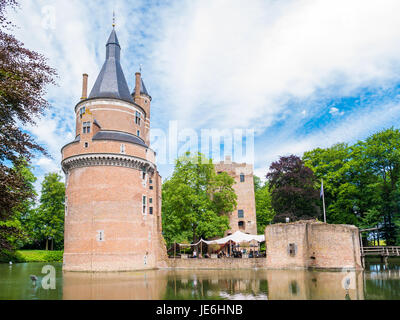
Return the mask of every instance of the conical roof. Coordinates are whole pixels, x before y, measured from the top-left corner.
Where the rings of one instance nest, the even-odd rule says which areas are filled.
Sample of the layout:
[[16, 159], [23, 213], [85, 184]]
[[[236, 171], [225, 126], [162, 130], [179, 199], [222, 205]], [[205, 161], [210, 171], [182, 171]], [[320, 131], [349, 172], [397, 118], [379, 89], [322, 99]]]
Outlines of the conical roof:
[[133, 99], [130, 93], [120, 62], [120, 53], [121, 49], [115, 30], [113, 29], [107, 42], [106, 47], [106, 59], [89, 96], [89, 99], [96, 98], [111, 98], [120, 99], [129, 102], [134, 103]]
[[[144, 94], [150, 97], [150, 95], [147, 90], [143, 81], [143, 78], [141, 78], [140, 94]], [[135, 91], [134, 89], [133, 95], [135, 95]]]

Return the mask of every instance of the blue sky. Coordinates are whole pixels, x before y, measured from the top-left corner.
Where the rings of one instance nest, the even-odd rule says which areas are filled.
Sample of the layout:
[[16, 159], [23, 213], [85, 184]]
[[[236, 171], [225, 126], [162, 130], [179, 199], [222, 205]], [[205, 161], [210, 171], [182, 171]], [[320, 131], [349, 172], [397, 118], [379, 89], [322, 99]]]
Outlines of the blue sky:
[[[89, 73], [89, 87], [93, 85], [105, 57], [105, 43], [111, 30], [113, 9], [117, 17], [117, 32], [122, 48], [122, 64], [130, 89], [134, 82], [134, 74], [142, 63], [145, 84], [152, 97], [152, 127], [166, 131], [170, 120], [176, 120], [180, 129], [189, 128], [199, 132], [203, 128], [224, 129], [255, 129], [255, 173], [264, 176], [270, 164], [281, 155], [296, 154], [301, 156], [303, 152], [318, 147], [327, 147], [337, 142], [354, 142], [384, 128], [400, 126], [399, 86], [400, 82], [400, 0], [354, 0], [350, 1], [334, 0], [254, 0], [250, 1], [228, 0], [175, 1], [23, 0], [18, 11], [9, 13], [17, 27], [15, 34], [28, 47], [44, 54], [59, 73], [58, 86], [49, 88], [48, 98], [53, 107], [35, 126], [26, 128], [50, 151], [52, 159], [39, 156], [33, 160], [39, 184], [45, 172], [60, 170], [60, 150], [63, 145], [73, 140], [75, 131], [73, 108], [80, 98], [82, 73]], [[173, 167], [169, 165], [159, 165], [163, 178], [171, 174]]]

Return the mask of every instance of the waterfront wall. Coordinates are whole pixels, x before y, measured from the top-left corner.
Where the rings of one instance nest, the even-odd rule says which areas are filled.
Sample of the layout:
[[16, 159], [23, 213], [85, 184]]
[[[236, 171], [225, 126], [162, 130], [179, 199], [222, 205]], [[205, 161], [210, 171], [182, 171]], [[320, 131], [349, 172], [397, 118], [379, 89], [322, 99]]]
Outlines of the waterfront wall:
[[355, 226], [345, 225], [333, 225], [312, 221], [301, 221], [293, 223], [268, 225], [265, 231], [267, 253], [267, 259], [266, 263], [268, 268], [300, 268], [357, 269], [362, 269], [359, 239], [359, 230]]
[[245, 259], [235, 258], [222, 258], [210, 259], [212, 258], [204, 259], [168, 259], [167, 264], [169, 268], [180, 269], [192, 269], [196, 270], [207, 269], [241, 269], [262, 268], [266, 268], [266, 258], [249, 258]]

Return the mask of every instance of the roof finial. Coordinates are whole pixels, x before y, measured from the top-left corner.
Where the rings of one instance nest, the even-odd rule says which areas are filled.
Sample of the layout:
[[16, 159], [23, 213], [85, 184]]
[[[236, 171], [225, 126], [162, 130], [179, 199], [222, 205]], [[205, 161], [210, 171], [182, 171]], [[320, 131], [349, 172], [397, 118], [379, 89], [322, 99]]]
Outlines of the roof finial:
[[115, 12], [113, 9], [113, 22], [112, 27], [115, 28], [116, 24]]
[[140, 64], [139, 67], [139, 72], [142, 73], [142, 64]]

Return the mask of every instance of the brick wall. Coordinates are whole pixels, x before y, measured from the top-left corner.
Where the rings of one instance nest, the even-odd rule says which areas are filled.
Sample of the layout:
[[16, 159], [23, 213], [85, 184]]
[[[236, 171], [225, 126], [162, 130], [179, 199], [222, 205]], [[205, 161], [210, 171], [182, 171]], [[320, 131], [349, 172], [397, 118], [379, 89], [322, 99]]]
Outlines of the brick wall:
[[[267, 226], [265, 232], [267, 251], [267, 267], [272, 268], [339, 268], [362, 269], [359, 242], [359, 235], [358, 228], [348, 225], [333, 225], [311, 221], [302, 221], [298, 222], [285, 224], [276, 224]], [[295, 251], [290, 252], [291, 249]]]
[[[239, 230], [245, 233], [253, 234], [257, 234], [257, 227], [255, 203], [253, 172], [253, 166], [245, 163], [237, 163], [231, 162], [229, 156], [226, 160], [216, 164], [215, 167], [216, 172], [225, 172], [235, 179], [235, 183], [233, 187], [237, 196], [237, 207], [234, 212], [229, 214], [230, 224], [230, 230], [227, 231], [226, 234], [230, 233], [231, 234]], [[240, 230], [238, 225], [239, 221], [244, 222], [244, 228]], [[238, 213], [239, 210], [243, 210], [243, 218], [239, 218]], [[244, 174], [244, 182], [240, 182], [240, 175]]]
[[260, 268], [266, 268], [266, 259], [264, 258], [226, 258], [222, 258], [210, 259], [212, 258], [204, 259], [182, 259], [179, 258], [175, 259], [168, 259], [167, 261], [168, 267], [172, 268], [181, 269], [237, 269]]

